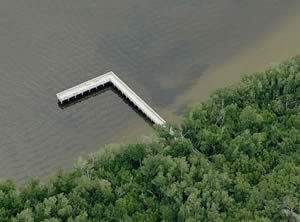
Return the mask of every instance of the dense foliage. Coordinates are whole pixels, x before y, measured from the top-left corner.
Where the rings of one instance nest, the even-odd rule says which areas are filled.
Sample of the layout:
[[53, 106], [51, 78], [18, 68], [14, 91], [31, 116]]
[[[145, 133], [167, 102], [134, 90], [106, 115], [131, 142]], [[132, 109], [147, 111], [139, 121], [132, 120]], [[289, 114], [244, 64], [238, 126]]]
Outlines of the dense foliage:
[[3, 181], [0, 185], [0, 221], [109, 221], [272, 221], [296, 221], [300, 219], [300, 56], [264, 72], [245, 77], [238, 86], [220, 90], [214, 93], [207, 102], [193, 108], [186, 113], [181, 127], [158, 128], [159, 140], [150, 144], [140, 144], [128, 145], [117, 148], [109, 147], [85, 160], [79, 161], [71, 172], [61, 172], [44, 184], [35, 179], [18, 190], [12, 181]]

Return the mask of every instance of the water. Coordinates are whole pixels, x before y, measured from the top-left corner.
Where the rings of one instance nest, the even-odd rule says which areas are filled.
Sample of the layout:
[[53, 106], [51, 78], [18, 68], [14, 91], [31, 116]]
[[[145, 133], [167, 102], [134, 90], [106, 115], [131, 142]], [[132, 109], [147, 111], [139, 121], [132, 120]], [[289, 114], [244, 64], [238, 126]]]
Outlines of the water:
[[21, 182], [30, 176], [45, 176], [58, 167], [68, 168], [78, 155], [94, 151], [107, 143], [120, 142], [128, 135], [146, 134], [152, 130], [139, 116], [112, 91], [106, 91], [96, 96], [63, 110], [58, 107], [55, 95], [58, 92], [109, 71], [114, 72], [156, 110], [171, 122], [174, 111], [180, 113], [181, 107], [175, 107], [171, 112], [169, 108], [176, 102], [176, 98], [191, 88], [196, 80], [208, 69], [224, 61], [258, 39], [282, 21], [297, 4], [297, 0], [258, 0], [252, 1], [230, 0], [192, 0], [188, 1], [170, 0], [161, 1], [155, 0], [113, 0], [107, 1], [81, 0], [29, 0], [25, 1], [3, 0], [0, 3], [0, 150], [0, 177], [9, 177]]

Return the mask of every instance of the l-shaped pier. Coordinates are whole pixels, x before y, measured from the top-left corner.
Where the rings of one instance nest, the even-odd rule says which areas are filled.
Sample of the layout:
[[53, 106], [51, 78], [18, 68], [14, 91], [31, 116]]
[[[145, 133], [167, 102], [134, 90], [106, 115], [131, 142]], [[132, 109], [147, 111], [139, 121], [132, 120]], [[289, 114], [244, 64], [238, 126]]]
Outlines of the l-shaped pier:
[[115, 74], [112, 72], [108, 72], [108, 73], [92, 79], [80, 84], [68, 89], [56, 94], [58, 100], [61, 104], [87, 92], [91, 92], [91, 90], [96, 89], [110, 83], [115, 87], [141, 111], [145, 115], [153, 122], [158, 125], [163, 125], [167, 122], [157, 113], [143, 100], [126, 84]]

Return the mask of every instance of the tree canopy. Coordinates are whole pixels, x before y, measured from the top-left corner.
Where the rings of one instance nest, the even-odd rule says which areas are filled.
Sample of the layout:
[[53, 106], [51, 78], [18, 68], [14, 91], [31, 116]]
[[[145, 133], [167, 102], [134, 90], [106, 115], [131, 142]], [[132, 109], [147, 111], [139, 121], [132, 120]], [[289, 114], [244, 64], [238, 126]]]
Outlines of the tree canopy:
[[109, 146], [85, 159], [79, 160], [71, 171], [59, 172], [45, 183], [35, 179], [19, 188], [11, 181], [1, 181], [0, 186], [0, 221], [45, 221], [49, 222], [66, 221], [70, 222], [91, 221], [243, 221], [300, 221], [300, 57], [296, 57], [262, 72], [247, 76], [237, 85], [216, 91], [207, 101], [186, 111], [181, 125], [157, 128], [158, 140], [149, 144], [132, 144], [115, 147]]

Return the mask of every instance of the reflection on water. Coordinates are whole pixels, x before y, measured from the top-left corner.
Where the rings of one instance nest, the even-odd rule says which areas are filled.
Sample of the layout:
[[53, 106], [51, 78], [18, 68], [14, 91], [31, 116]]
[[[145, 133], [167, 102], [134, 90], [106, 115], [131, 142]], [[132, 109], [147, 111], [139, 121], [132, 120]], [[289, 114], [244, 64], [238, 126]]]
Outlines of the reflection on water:
[[132, 0], [86, 1], [72, 0], [29, 0], [25, 1], [9, 0], [1, 0], [0, 5], [0, 172], [0, 177], [10, 177], [22, 181], [29, 176], [44, 176], [56, 167], [69, 167], [78, 154], [95, 151], [104, 144], [116, 141], [123, 136], [134, 132], [145, 133], [152, 128], [143, 128], [145, 124], [143, 118], [138, 118], [131, 108], [120, 99], [118, 94], [110, 90], [106, 90], [95, 96], [62, 110], [57, 105], [55, 94], [64, 89], [110, 71], [117, 73], [135, 92], [163, 116], [169, 116], [168, 109], [180, 95], [186, 92], [205, 71], [240, 51], [245, 46], [254, 42], [278, 24], [299, 1], [295, 0], [278, 1], [262, 0], [243, 1], [227, 0], [193, 0], [189, 1], [169, 0], [162, 1]]

